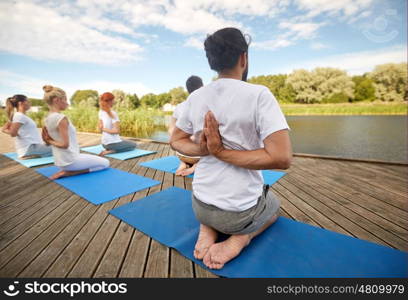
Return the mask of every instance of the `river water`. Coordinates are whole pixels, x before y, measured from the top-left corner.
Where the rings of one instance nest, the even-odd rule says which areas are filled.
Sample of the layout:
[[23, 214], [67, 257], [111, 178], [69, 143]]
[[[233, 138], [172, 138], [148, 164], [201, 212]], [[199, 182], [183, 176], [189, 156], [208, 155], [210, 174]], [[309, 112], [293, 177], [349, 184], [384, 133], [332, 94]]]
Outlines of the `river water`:
[[[408, 162], [407, 137], [407, 116], [288, 116], [287, 120], [291, 129], [290, 134], [294, 152], [312, 154], [332, 156], [337, 156], [346, 158], [365, 159], [371, 159], [398, 162]], [[166, 131], [156, 131], [148, 138], [161, 141], [168, 141], [169, 137]]]

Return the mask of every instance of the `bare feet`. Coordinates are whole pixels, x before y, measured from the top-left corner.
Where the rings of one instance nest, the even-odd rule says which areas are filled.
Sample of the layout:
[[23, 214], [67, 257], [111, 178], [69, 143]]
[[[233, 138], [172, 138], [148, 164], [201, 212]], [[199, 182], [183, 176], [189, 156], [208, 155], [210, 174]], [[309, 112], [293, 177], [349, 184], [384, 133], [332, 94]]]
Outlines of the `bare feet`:
[[41, 156], [39, 155], [26, 155], [28, 156], [24, 156], [18, 159], [23, 160], [30, 159], [41, 158]]
[[105, 150], [101, 152], [97, 155], [104, 157], [102, 156], [104, 156], [108, 154], [111, 154], [116, 152], [113, 150]]
[[178, 176], [180, 176], [182, 172], [188, 168], [187, 164], [181, 161], [180, 160], [180, 164], [178, 168], [175, 173]]
[[196, 166], [196, 165], [195, 163], [192, 167], [182, 170], [180, 173], [181, 176], [187, 176], [194, 173]]
[[66, 177], [73, 176], [86, 173], [89, 173], [89, 169], [83, 169], [85, 170], [73, 171], [66, 171], [62, 170], [56, 173], [49, 177], [50, 180], [54, 180], [62, 177]]
[[200, 224], [200, 230], [198, 238], [195, 246], [194, 255], [195, 258], [200, 260], [204, 258], [205, 255], [209, 249], [215, 242], [217, 238], [218, 232], [213, 229], [212, 228], [202, 224]]
[[59, 178], [67, 176], [67, 171], [64, 171], [62, 170], [58, 172], [49, 177], [50, 180], [54, 180]]
[[218, 243], [212, 245], [204, 257], [203, 261], [206, 266], [211, 269], [221, 269], [224, 265], [226, 263], [234, 258], [239, 255], [243, 248], [249, 244], [250, 240], [250, 236], [248, 233], [244, 235], [232, 235], [226, 240], [222, 242]]

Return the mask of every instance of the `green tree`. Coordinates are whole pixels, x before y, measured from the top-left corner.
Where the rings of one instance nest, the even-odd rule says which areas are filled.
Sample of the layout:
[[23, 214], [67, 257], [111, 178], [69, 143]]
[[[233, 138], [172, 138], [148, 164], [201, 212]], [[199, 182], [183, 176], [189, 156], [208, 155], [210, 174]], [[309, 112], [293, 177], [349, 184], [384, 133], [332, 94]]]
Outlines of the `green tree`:
[[186, 100], [188, 96], [188, 94], [184, 89], [183, 87], [178, 87], [171, 89], [168, 93], [170, 94], [171, 100], [171, 104], [175, 105], [180, 103]]
[[157, 100], [157, 96], [155, 94], [151, 93], [144, 95], [140, 100], [141, 105], [144, 107], [151, 107], [153, 108], [156, 104]]
[[94, 90], [77, 90], [72, 96], [70, 99], [70, 103], [74, 106], [80, 105], [81, 106], [90, 106], [97, 107], [98, 105], [98, 98], [99, 100], [98, 92]]
[[342, 101], [346, 102], [354, 97], [354, 83], [345, 71], [334, 68], [317, 68], [312, 71], [302, 70], [296, 70], [289, 75], [286, 80], [286, 84], [292, 86], [296, 96], [295, 95], [296, 102], [305, 103], [313, 103], [336, 102]]
[[126, 103], [126, 96], [125, 92], [119, 89], [116, 89], [111, 92], [114, 96], [114, 110], [119, 110], [123, 108], [128, 108], [129, 104], [130, 103]]
[[162, 94], [157, 95], [157, 103], [155, 108], [162, 108], [166, 103], [170, 103], [172, 102], [172, 98], [170, 94], [168, 93], [160, 93]]
[[374, 70], [368, 75], [373, 81], [375, 86], [376, 92], [376, 98], [382, 101], [403, 101], [405, 97], [406, 93], [407, 85], [407, 63], [400, 63], [398, 64], [390, 63], [376, 66]]
[[32, 98], [28, 98], [29, 102], [30, 101], [32, 106], [37, 106], [41, 107], [41, 110], [46, 110], [47, 112], [49, 108], [48, 107], [47, 103], [42, 99]]
[[251, 83], [263, 85], [269, 88], [273, 95], [281, 102], [293, 102], [295, 99], [296, 93], [291, 85], [286, 85], [286, 81], [287, 75], [283, 74], [277, 75], [264, 75], [252, 77], [247, 81]]
[[352, 100], [357, 101], [374, 101], [375, 99], [375, 87], [373, 81], [365, 75], [361, 75], [363, 76], [353, 76], [352, 79], [355, 85], [354, 99]]

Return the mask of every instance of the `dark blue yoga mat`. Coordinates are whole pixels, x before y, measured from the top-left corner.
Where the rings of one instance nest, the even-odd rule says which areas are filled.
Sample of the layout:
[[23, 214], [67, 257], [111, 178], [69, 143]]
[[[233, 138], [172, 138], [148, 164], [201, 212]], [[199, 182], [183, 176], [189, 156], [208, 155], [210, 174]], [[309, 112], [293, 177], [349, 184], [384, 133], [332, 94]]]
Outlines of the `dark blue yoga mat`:
[[[154, 180], [112, 168], [107, 168], [107, 169], [99, 171], [68, 177], [64, 177], [53, 181], [57, 183], [83, 198], [94, 204], [99, 204], [110, 201], [115, 199], [150, 187], [159, 184], [159, 181]], [[60, 170], [60, 169], [53, 166], [37, 169], [36, 170], [37, 172], [48, 177]]]
[[[178, 157], [174, 156], [169, 156], [162, 158], [144, 162], [140, 163], [140, 165], [146, 167], [156, 169], [158, 170], [175, 174], [175, 173], [178, 168], [180, 161]], [[262, 174], [264, 179], [265, 184], [271, 185], [277, 181], [286, 174], [285, 172], [266, 170], [262, 170]], [[193, 178], [193, 174], [192, 174], [185, 177]]]
[[[243, 250], [239, 256], [225, 265], [222, 270], [209, 270], [218, 275], [228, 277], [377, 277], [408, 277], [407, 253], [387, 247], [295, 221], [284, 217], [279, 217], [276, 223], [255, 239]], [[176, 187], [172, 187], [139, 200], [111, 210], [110, 213], [165, 245], [176, 249], [183, 255], [198, 264], [205, 266], [193, 257], [193, 251], [199, 229], [199, 224], [194, 215], [191, 205], [191, 192]]]
[[13, 153], [4, 153], [3, 155], [11, 159], [12, 159], [28, 168], [43, 165], [50, 164], [54, 163], [54, 159], [53, 156], [43, 157], [39, 158], [25, 159], [26, 160], [18, 159], [18, 158], [17, 154], [12, 152]]
[[[108, 154], [105, 156], [120, 160], [125, 160], [133, 158], [135, 158], [156, 153], [156, 151], [152, 151], [140, 149], [134, 149], [134, 150], [123, 152]], [[105, 150], [102, 145], [95, 145], [97, 146], [92, 146], [81, 148], [82, 151], [84, 151], [95, 154], [99, 154], [101, 152]]]

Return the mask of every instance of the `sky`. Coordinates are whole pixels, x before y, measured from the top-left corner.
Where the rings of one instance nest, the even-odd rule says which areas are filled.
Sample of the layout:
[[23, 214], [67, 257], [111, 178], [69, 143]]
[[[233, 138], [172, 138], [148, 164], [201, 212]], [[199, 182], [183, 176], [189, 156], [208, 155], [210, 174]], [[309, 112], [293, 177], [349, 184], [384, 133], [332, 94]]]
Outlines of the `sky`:
[[250, 35], [252, 40], [249, 50], [249, 77], [263, 75], [289, 73], [297, 69], [312, 69], [316, 67], [334, 67], [342, 69], [353, 75], [371, 71], [377, 64], [407, 62], [407, 0], [190, 0], [73, 0], [69, 1], [29, 0], [0, 0], [0, 102], [15, 94], [25, 94], [30, 97], [41, 98], [43, 94], [42, 85], [49, 84], [63, 88], [70, 97], [77, 89], [93, 89], [101, 93], [117, 89], [140, 96], [150, 92], [158, 94], [179, 86], [185, 86], [186, 79], [191, 75], [200, 76], [207, 85], [217, 74], [209, 68], [203, 45], [206, 36], [224, 27], [235, 27]]

